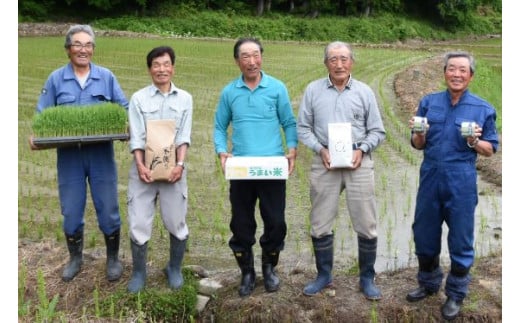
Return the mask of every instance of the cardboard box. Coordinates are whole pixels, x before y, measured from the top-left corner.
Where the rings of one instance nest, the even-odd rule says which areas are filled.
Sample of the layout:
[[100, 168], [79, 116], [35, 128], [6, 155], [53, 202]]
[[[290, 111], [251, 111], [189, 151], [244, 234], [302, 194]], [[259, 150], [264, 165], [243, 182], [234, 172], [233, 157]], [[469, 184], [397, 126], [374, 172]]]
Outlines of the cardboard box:
[[230, 180], [245, 179], [249, 180], [254, 179], [288, 179], [288, 160], [283, 156], [271, 157], [232, 157], [227, 159], [225, 169], [225, 176], [226, 180]]

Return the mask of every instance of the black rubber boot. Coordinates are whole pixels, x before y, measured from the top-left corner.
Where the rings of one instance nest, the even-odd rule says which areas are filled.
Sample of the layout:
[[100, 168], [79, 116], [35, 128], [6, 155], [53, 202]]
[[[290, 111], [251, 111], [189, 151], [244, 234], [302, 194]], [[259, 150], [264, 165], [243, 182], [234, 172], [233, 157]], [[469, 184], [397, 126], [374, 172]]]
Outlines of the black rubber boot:
[[265, 252], [263, 249], [262, 251], [262, 272], [264, 280], [264, 287], [267, 292], [276, 292], [279, 288], [280, 282], [274, 270], [274, 269], [278, 263], [280, 251]]
[[64, 269], [62, 275], [62, 280], [66, 282], [70, 281], [79, 273], [82, 263], [83, 237], [83, 231], [81, 230], [72, 235], [65, 234], [69, 253], [70, 259], [68, 263]]
[[119, 249], [120, 243], [120, 229], [118, 229], [110, 235], [104, 235], [106, 246], [107, 259], [106, 264], [106, 276], [109, 281], [114, 281], [118, 280], [121, 276], [123, 270], [122, 265], [118, 258]]
[[242, 275], [239, 290], [239, 295], [242, 297], [249, 296], [253, 291], [255, 286], [256, 276], [254, 265], [254, 258], [252, 250], [242, 252], [234, 252], [234, 255], [241, 270]]
[[358, 236], [358, 257], [360, 272], [360, 288], [366, 298], [370, 300], [381, 300], [381, 292], [379, 288], [375, 285], [374, 279], [375, 275], [375, 271], [374, 267], [376, 259], [377, 253], [377, 238], [371, 239], [365, 239]]
[[419, 271], [417, 274], [417, 279], [419, 282], [419, 287], [409, 292], [406, 296], [406, 300], [410, 302], [417, 302], [422, 300], [429, 296], [434, 295], [439, 291], [443, 276], [442, 271], [439, 265], [440, 260], [438, 256], [433, 258], [427, 257], [418, 256], [417, 259], [419, 263]]
[[303, 291], [304, 295], [311, 296], [315, 295], [332, 283], [332, 271], [334, 250], [333, 246], [334, 240], [334, 234], [329, 235], [321, 238], [316, 238], [312, 237], [314, 251], [317, 271], [317, 275], [316, 279], [306, 285]]
[[421, 300], [432, 295], [436, 294], [440, 288], [441, 283], [443, 278], [443, 274], [439, 264], [440, 260], [438, 256], [433, 258], [429, 257], [418, 256], [419, 269], [417, 277], [419, 283], [419, 287], [415, 289], [408, 293], [406, 297], [407, 301], [412, 302], [416, 302]]
[[187, 239], [181, 241], [171, 234], [170, 235], [170, 260], [164, 271], [168, 279], [168, 283], [171, 289], [177, 289], [181, 288], [184, 282], [182, 274], [182, 270], [181, 266], [184, 256], [186, 245]]
[[140, 246], [131, 240], [131, 246], [133, 266], [132, 276], [130, 281], [128, 285], [128, 291], [132, 293], [136, 293], [140, 291], [144, 288], [146, 279], [146, 271], [147, 249], [147, 243]]

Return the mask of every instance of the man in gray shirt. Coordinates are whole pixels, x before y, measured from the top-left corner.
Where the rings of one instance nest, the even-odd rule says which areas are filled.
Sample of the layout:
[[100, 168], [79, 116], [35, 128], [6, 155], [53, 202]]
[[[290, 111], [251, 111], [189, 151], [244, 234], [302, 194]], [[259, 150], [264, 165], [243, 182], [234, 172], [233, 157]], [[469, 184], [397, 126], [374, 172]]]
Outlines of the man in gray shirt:
[[[146, 275], [147, 245], [152, 233], [156, 205], [159, 201], [161, 217], [170, 237], [170, 259], [164, 270], [167, 277], [169, 288], [180, 289], [184, 282], [181, 268], [189, 232], [186, 220], [188, 205], [188, 197], [187, 170], [184, 163], [191, 140], [193, 105], [192, 95], [186, 91], [176, 87], [172, 80], [175, 73], [175, 52], [170, 46], [159, 46], [151, 50], [146, 57], [147, 67], [152, 80], [151, 84], [139, 90], [132, 95], [129, 106], [130, 141], [129, 150], [135, 156], [129, 172], [128, 195], [128, 225], [130, 233], [133, 268], [132, 275], [127, 288], [132, 293], [137, 293], [145, 287]], [[167, 144], [175, 147], [175, 161], [167, 162], [175, 165], [168, 173], [167, 179], [155, 180], [152, 171], [145, 163], [145, 152], [150, 121], [175, 120], [174, 139]]]
[[[374, 172], [371, 152], [379, 146], [385, 138], [386, 133], [383, 125], [375, 95], [369, 86], [353, 78], [351, 72], [354, 61], [354, 55], [351, 46], [346, 43], [337, 41], [329, 44], [325, 47], [324, 63], [328, 71], [328, 77], [313, 81], [306, 88], [300, 106], [297, 124], [298, 137], [301, 142], [316, 153], [312, 161], [310, 179], [310, 196], [312, 205], [310, 217], [311, 225], [311, 234], [316, 261], [317, 278], [306, 285], [303, 291], [305, 295], [315, 295], [332, 283], [333, 249], [334, 235], [333, 226], [338, 210], [339, 196], [345, 189], [348, 209], [353, 226], [358, 236], [358, 250], [360, 274], [360, 288], [366, 298], [372, 300], [380, 300], [381, 292], [374, 283], [376, 254], [377, 250], [376, 211]], [[350, 123], [352, 131], [352, 166], [343, 168], [331, 168], [331, 155], [328, 148], [329, 136], [328, 129], [329, 123]]]

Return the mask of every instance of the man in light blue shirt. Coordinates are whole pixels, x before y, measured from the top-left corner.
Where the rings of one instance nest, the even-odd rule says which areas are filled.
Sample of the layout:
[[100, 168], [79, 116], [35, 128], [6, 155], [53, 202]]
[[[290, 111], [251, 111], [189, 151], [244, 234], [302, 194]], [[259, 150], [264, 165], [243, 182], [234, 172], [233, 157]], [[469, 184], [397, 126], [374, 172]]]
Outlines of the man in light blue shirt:
[[[135, 156], [129, 172], [128, 197], [128, 221], [130, 233], [133, 268], [132, 276], [127, 289], [134, 294], [140, 291], [145, 287], [146, 275], [147, 245], [151, 237], [156, 204], [159, 200], [162, 220], [170, 236], [170, 260], [164, 269], [168, 279], [169, 288], [178, 289], [184, 284], [181, 266], [189, 233], [186, 221], [188, 202], [187, 170], [184, 163], [191, 140], [191, 134], [193, 107], [193, 102], [191, 94], [176, 87], [172, 81], [175, 70], [175, 52], [170, 46], [160, 46], [151, 50], [147, 56], [147, 64], [149, 73], [152, 79], [152, 84], [141, 89], [132, 95], [129, 107], [130, 139], [130, 151]], [[175, 138], [167, 145], [175, 146], [175, 157], [174, 166], [169, 173], [167, 180], [157, 181], [152, 178], [152, 171], [145, 164], [145, 153], [147, 137], [147, 121], [154, 120], [173, 120], [175, 124]]]
[[[219, 157], [223, 171], [227, 160], [233, 156], [283, 156], [287, 148], [288, 172], [292, 174], [297, 153], [297, 141], [296, 124], [288, 92], [284, 84], [275, 78], [264, 73], [261, 68], [263, 51], [261, 43], [256, 38], [241, 38], [234, 44], [234, 59], [242, 74], [226, 86], [222, 91], [215, 115], [214, 134], [215, 151]], [[264, 231], [259, 240], [262, 250], [262, 271], [264, 279], [264, 287], [268, 293], [278, 290], [280, 283], [274, 269], [278, 263], [280, 251], [283, 250], [287, 228], [285, 218], [286, 180], [230, 180], [229, 196], [232, 208], [232, 216], [230, 226], [233, 235], [229, 243], [242, 273], [239, 295], [243, 297], [252, 294], [256, 279], [252, 247], [256, 242], [255, 233], [257, 225], [255, 219], [255, 207], [258, 199], [260, 212], [264, 223]], [[228, 153], [228, 127], [232, 124], [231, 153]], [[282, 129], [285, 136], [285, 149], [282, 134]]]
[[[122, 273], [122, 266], [118, 258], [121, 225], [119, 209], [117, 185], [118, 176], [112, 141], [100, 143], [57, 148], [57, 162], [59, 193], [61, 211], [64, 218], [63, 225], [70, 257], [62, 275], [63, 281], [70, 281], [79, 273], [82, 263], [84, 224], [84, 216], [87, 194], [87, 182], [89, 183], [91, 194], [96, 211], [99, 227], [104, 234], [107, 251], [107, 280], [112, 281], [118, 280]], [[74, 25], [68, 30], [65, 40], [65, 49], [70, 60], [68, 64], [52, 72], [45, 83], [38, 101], [36, 111], [40, 113], [47, 108], [62, 105], [86, 106], [106, 102], [115, 102], [127, 110], [128, 102], [114, 74], [109, 70], [91, 62], [95, 47], [95, 35], [90, 25]], [[38, 149], [32, 142], [32, 137], [30, 143], [32, 149]]]

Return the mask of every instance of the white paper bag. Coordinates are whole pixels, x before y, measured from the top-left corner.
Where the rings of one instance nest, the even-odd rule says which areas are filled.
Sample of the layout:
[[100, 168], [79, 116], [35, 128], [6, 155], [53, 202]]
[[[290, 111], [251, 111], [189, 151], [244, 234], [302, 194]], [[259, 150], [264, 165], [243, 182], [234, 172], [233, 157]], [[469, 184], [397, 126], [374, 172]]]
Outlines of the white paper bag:
[[353, 153], [352, 146], [353, 146], [352, 142], [351, 123], [329, 123], [328, 128], [328, 148], [331, 160], [330, 166], [333, 168], [339, 168], [352, 167], [352, 159]]

